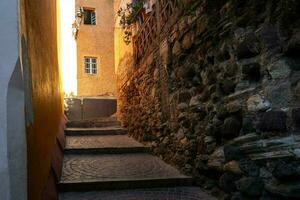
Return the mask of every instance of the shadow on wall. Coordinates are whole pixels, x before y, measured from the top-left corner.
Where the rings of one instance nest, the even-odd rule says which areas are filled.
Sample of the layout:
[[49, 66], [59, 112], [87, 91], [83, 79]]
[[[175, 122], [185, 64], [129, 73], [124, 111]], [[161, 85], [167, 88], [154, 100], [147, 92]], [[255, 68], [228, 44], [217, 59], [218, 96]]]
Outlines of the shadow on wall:
[[8, 86], [7, 101], [7, 140], [8, 160], [10, 183], [10, 199], [26, 200], [27, 194], [27, 189], [26, 185], [27, 179], [27, 155], [26, 138], [25, 125], [24, 102], [24, 93], [22, 73], [20, 62], [19, 59], [17, 62]]

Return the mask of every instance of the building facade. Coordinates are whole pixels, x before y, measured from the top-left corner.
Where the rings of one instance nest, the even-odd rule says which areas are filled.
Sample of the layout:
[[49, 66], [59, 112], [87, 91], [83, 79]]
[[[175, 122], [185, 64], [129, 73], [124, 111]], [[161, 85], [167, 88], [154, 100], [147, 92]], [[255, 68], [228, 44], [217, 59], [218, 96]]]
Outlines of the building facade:
[[116, 91], [116, 84], [114, 66], [114, 1], [110, 0], [76, 0], [76, 10], [82, 8], [84, 12], [82, 23], [79, 30], [77, 41], [77, 83], [78, 85], [77, 96], [90, 96], [115, 95]]

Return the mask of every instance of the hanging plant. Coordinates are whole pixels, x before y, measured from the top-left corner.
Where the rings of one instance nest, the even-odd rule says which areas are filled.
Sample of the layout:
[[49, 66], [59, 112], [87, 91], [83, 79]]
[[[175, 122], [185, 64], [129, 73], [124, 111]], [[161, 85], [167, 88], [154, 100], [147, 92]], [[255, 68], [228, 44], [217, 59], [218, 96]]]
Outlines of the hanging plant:
[[138, 20], [139, 13], [143, 7], [144, 4], [144, 0], [137, 0], [133, 3], [128, 3], [125, 8], [120, 8], [118, 11], [118, 15], [120, 18], [120, 25], [124, 31], [124, 37], [123, 39], [124, 41], [127, 45], [131, 43], [132, 33], [132, 25], [136, 23]]

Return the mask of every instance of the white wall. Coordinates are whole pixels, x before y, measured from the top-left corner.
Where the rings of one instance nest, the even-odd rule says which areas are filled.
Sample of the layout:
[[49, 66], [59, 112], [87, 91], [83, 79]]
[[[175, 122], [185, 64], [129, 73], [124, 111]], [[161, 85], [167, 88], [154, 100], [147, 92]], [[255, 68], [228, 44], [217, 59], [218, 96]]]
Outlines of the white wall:
[[60, 35], [61, 39], [60, 43], [61, 47], [60, 55], [61, 61], [62, 71], [63, 89], [66, 94], [73, 92], [76, 96], [77, 92], [77, 47], [75, 38], [73, 36], [72, 29], [72, 25], [75, 20], [75, 0], [59, 0], [60, 8]]
[[[18, 0], [1, 0], [0, 3], [1, 12], [0, 23], [0, 72], [0, 93], [1, 91], [0, 100], [0, 178], [1, 182], [0, 187], [0, 200], [15, 200], [18, 194], [20, 200], [26, 199], [26, 178], [26, 163], [23, 163], [24, 159], [26, 160], [26, 149], [22, 149], [26, 144], [25, 136], [24, 117], [24, 101], [21, 88], [14, 90], [16, 82], [21, 83], [22, 79], [20, 70], [18, 46], [19, 45], [18, 14]], [[11, 143], [11, 141], [7, 138], [15, 138], [10, 134], [22, 135], [23, 137], [19, 139], [18, 144]], [[10, 105], [8, 108], [8, 92], [10, 97], [17, 97], [15, 103], [17, 104]], [[15, 178], [23, 177], [18, 184], [10, 188], [10, 183], [16, 183]], [[12, 78], [12, 72], [16, 69], [15, 73], [20, 75]], [[15, 150], [19, 150], [17, 154], [9, 154]], [[16, 129], [10, 129], [12, 124]], [[15, 173], [20, 170], [25, 173]], [[16, 176], [14, 177], [10, 177], [10, 173]], [[20, 190], [16, 191], [16, 187], [20, 187]], [[10, 90], [9, 89], [9, 82], [11, 83]], [[14, 105], [17, 109], [12, 109]], [[17, 192], [22, 190], [22, 194]], [[20, 150], [23, 153], [19, 154]]]
[[24, 98], [24, 84], [22, 74], [21, 63], [17, 62], [13, 73], [8, 85], [7, 102], [7, 140], [8, 160], [10, 183], [10, 200], [27, 200], [27, 149], [26, 141], [25, 118], [24, 109], [25, 105]]

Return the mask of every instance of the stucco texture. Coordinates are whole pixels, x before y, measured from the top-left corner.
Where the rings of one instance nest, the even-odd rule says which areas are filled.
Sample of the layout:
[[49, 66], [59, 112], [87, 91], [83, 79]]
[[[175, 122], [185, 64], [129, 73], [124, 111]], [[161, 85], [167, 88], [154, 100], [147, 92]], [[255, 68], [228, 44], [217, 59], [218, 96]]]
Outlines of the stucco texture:
[[[114, 69], [114, 1], [110, 0], [76, 0], [76, 8], [82, 7], [95, 9], [96, 15], [96, 25], [88, 25], [82, 24], [79, 31], [77, 42], [77, 63], [78, 69], [77, 73], [78, 83], [78, 96], [97, 96], [107, 94], [116, 94], [116, 83]], [[97, 75], [89, 75], [84, 73], [84, 57], [97, 57]]]
[[119, 71], [120, 72], [124, 69], [120, 69], [118, 68], [123, 66], [120, 66], [120, 64], [123, 60], [128, 59], [128, 57], [132, 57], [133, 49], [132, 43], [126, 44], [124, 41], [124, 35], [125, 37], [124, 30], [121, 28], [120, 23], [120, 18], [118, 15], [118, 10], [121, 8], [125, 8], [128, 3], [131, 3], [131, 0], [115, 0], [114, 3], [114, 11], [115, 19], [114, 24], [115, 22], [114, 34], [115, 58], [115, 69], [116, 75]]
[[7, 116], [8, 108], [7, 110], [8, 92], [8, 87], [10, 80], [18, 59], [18, 31], [17, 0], [0, 0], [0, 8], [4, 8], [1, 13], [0, 24], [1, 24], [0, 33], [0, 71], [1, 69], [0, 78], [0, 89], [1, 93], [0, 98], [0, 159], [0, 178], [1, 182], [0, 189], [0, 199], [5, 200], [12, 199], [10, 195], [12, 191], [10, 187], [11, 179], [10, 181], [9, 156], [9, 150], [8, 148], [10, 145], [8, 141], [8, 134], [9, 124], [8, 126], [9, 117]]
[[58, 62], [57, 49], [57, 25], [56, 0], [23, 0], [21, 3], [21, 19], [22, 35], [25, 39], [27, 45], [29, 69], [31, 80], [29, 79], [31, 87], [27, 93], [31, 93], [32, 98], [26, 101], [33, 101], [27, 105], [32, 105], [32, 108], [28, 108], [27, 113], [31, 113], [27, 117], [32, 115], [32, 119], [28, 121], [27, 132], [28, 160], [28, 190], [29, 192], [28, 199], [33, 200], [38, 200], [42, 199], [42, 194], [48, 180], [51, 169], [52, 154], [56, 143], [56, 137], [59, 131], [61, 122], [63, 118], [62, 94], [61, 90], [60, 73]]

